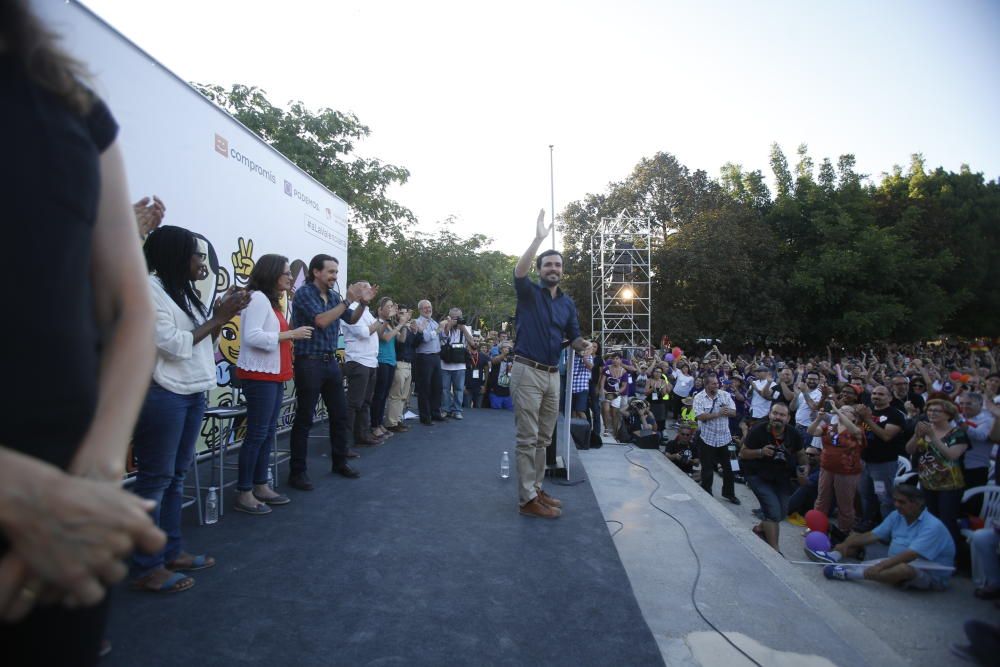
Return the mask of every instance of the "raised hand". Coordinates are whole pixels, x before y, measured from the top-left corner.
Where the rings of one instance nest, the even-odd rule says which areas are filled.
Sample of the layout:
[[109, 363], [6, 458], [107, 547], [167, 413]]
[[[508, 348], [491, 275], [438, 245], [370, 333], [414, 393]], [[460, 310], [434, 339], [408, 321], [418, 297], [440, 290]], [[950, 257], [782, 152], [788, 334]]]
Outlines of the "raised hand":
[[165, 214], [165, 206], [159, 198], [154, 195], [151, 202], [150, 197], [144, 197], [133, 204], [133, 208], [137, 222], [138, 230], [140, 237], [144, 239], [155, 229], [161, 224]]
[[544, 240], [549, 234], [553, 224], [545, 225], [545, 210], [541, 209], [538, 216], [536, 224], [536, 240]]

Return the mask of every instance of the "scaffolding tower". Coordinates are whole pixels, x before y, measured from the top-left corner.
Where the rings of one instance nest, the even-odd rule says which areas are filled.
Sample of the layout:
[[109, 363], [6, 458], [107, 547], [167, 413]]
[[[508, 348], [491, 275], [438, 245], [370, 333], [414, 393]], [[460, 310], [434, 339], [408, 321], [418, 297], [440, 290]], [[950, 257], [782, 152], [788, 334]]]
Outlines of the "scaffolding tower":
[[591, 235], [591, 265], [592, 329], [594, 339], [600, 341], [602, 350], [608, 350], [613, 347], [645, 348], [651, 345], [651, 259], [652, 231], [648, 219], [629, 217], [624, 213], [613, 218], [602, 218], [599, 228]]

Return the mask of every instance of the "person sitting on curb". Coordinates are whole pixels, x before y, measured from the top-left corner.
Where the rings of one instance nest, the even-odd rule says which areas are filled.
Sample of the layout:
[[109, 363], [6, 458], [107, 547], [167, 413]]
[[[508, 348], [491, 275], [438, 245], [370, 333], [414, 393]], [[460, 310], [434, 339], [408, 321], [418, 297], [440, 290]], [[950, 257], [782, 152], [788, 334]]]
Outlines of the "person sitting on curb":
[[[830, 563], [824, 569], [824, 576], [829, 579], [848, 580], [867, 579], [910, 589], [925, 590], [945, 590], [954, 567], [955, 546], [950, 534], [942, 522], [926, 509], [923, 492], [911, 484], [898, 484], [893, 490], [894, 511], [873, 530], [865, 533], [853, 533], [830, 551], [818, 551], [806, 548], [806, 554], [813, 561]], [[870, 566], [847, 565], [839, 564], [843, 558], [855, 556], [860, 549], [878, 541], [889, 542], [888, 557]]]

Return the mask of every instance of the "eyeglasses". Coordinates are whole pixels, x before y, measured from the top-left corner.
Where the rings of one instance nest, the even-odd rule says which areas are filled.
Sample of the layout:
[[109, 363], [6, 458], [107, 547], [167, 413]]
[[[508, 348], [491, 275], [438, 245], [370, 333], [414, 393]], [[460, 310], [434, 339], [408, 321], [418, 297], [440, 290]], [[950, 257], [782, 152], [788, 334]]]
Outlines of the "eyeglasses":
[[285, 276], [290, 278], [293, 275], [292, 272], [288, 271], [286, 272], [284, 272], [280, 275]]
[[207, 258], [207, 254], [203, 252], [194, 252], [193, 256], [198, 258], [204, 262]]

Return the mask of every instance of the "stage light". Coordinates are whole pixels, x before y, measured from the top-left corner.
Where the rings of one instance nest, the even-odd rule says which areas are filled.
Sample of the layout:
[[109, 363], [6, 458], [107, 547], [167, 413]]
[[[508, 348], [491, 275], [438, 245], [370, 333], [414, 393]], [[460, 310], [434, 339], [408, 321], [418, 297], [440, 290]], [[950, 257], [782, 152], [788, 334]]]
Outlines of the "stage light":
[[621, 298], [626, 301], [630, 301], [634, 298], [635, 294], [632, 288], [628, 286], [623, 288], [621, 294]]

